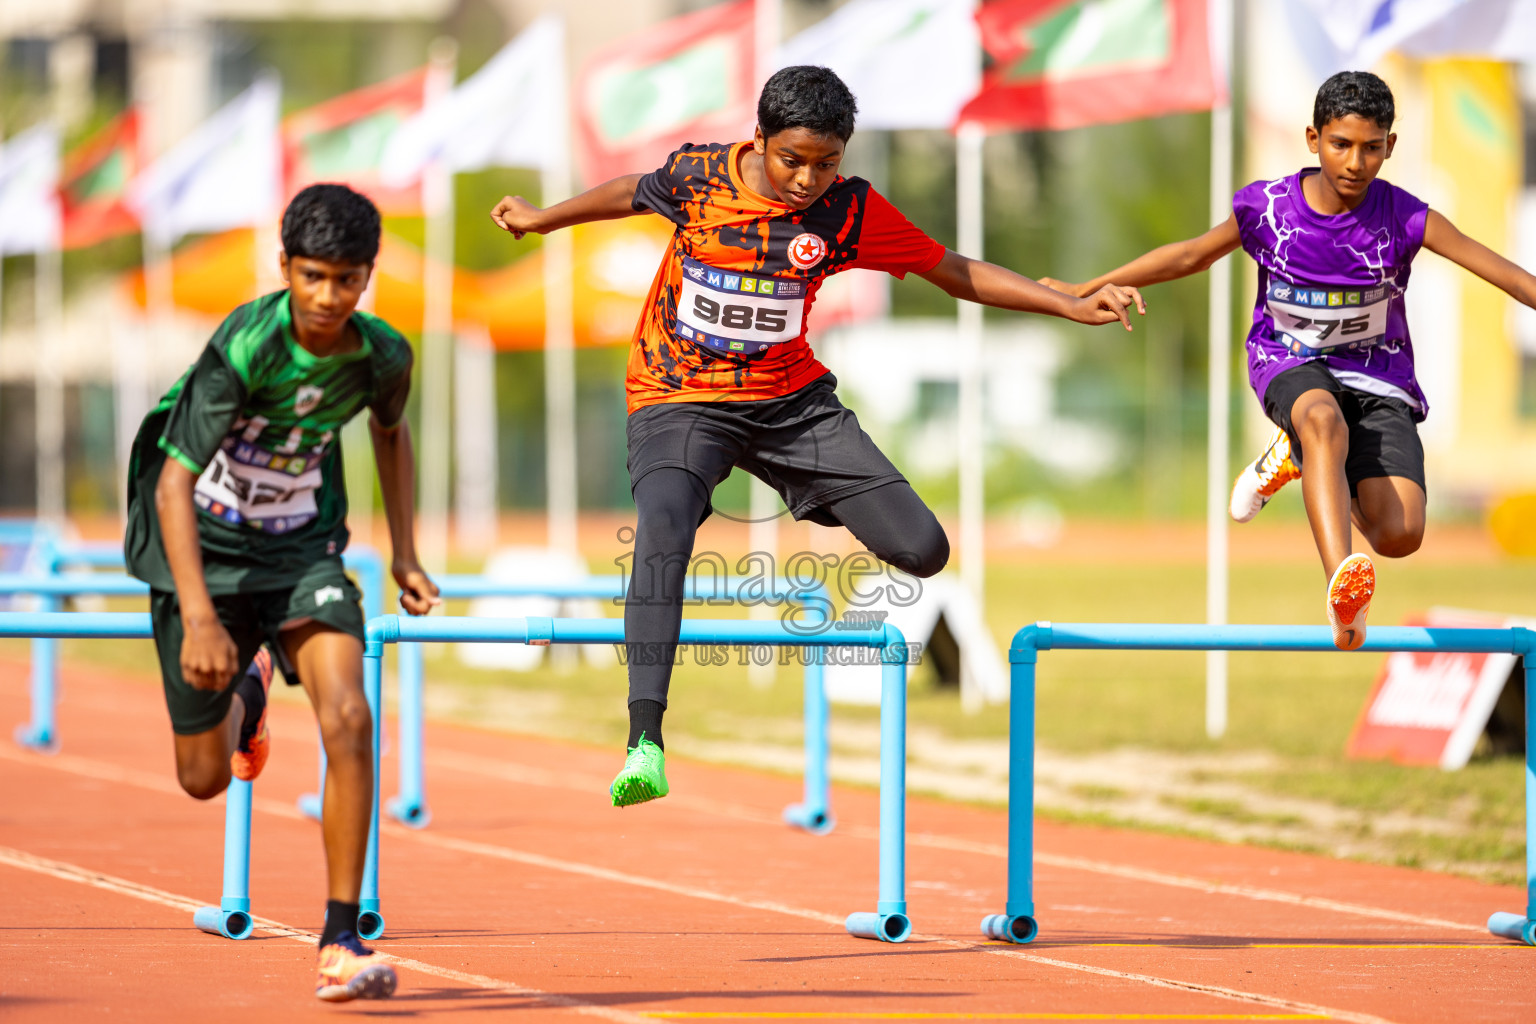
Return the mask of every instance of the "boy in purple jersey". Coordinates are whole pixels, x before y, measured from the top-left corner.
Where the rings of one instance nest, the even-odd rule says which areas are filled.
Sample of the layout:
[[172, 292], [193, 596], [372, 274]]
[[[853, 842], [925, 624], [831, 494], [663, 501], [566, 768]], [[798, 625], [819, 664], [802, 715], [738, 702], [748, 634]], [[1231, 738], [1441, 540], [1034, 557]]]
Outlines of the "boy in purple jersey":
[[1109, 281], [1135, 287], [1180, 278], [1203, 270], [1240, 245], [1259, 264], [1258, 295], [1247, 345], [1250, 384], [1277, 428], [1262, 455], [1242, 472], [1233, 488], [1230, 512], [1240, 522], [1248, 522], [1285, 483], [1300, 477], [1308, 517], [1328, 579], [1327, 616], [1339, 649], [1356, 650], [1365, 640], [1367, 613], [1375, 591], [1375, 570], [1368, 556], [1351, 552], [1351, 521], [1380, 556], [1403, 557], [1419, 549], [1425, 522], [1424, 456], [1415, 426], [1425, 418], [1429, 405], [1417, 381], [1404, 304], [1411, 263], [1421, 247], [1444, 256], [1526, 304], [1536, 308], [1536, 277], [1458, 231], [1444, 216], [1376, 175], [1395, 145], [1393, 96], [1384, 81], [1369, 72], [1341, 72], [1328, 79], [1318, 91], [1306, 142], [1321, 164], [1281, 179], [1253, 182], [1234, 195], [1232, 217], [1200, 237], [1163, 246], [1084, 286], [1042, 281], [1080, 296]]

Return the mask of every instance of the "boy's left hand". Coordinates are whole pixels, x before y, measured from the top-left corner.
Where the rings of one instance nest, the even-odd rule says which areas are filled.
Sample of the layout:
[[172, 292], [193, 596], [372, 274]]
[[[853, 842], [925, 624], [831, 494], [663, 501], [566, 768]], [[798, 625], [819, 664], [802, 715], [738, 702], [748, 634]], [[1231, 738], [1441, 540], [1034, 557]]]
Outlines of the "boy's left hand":
[[1092, 294], [1073, 303], [1068, 314], [1069, 318], [1078, 322], [1093, 325], [1107, 324], [1119, 320], [1129, 332], [1132, 328], [1128, 312], [1133, 305], [1143, 317], [1146, 312], [1146, 303], [1137, 289], [1109, 284]]
[[1042, 277], [1037, 279], [1039, 283], [1051, 289], [1081, 298], [1086, 295], [1083, 285], [1062, 281], [1048, 277]]
[[425, 615], [433, 608], [443, 603], [437, 586], [433, 583], [419, 564], [414, 561], [404, 561], [396, 559], [392, 566], [392, 573], [401, 590], [401, 604], [408, 613], [415, 616]]

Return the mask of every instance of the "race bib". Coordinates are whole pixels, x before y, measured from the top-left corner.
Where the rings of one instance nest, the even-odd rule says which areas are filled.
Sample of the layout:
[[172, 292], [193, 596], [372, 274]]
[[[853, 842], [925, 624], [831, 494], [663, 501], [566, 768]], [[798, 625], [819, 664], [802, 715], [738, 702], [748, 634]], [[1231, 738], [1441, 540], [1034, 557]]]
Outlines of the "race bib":
[[287, 456], [270, 453], [242, 441], [217, 452], [197, 481], [194, 491], [194, 499], [198, 507], [232, 524], [244, 524], [269, 533], [284, 533], [306, 524], [318, 516], [315, 493], [322, 481], [320, 466], [321, 454]]
[[722, 271], [685, 256], [683, 282], [678, 301], [676, 336], [713, 352], [751, 356], [767, 351], [771, 346], [799, 338], [804, 317], [806, 281]]
[[1320, 289], [1273, 279], [1268, 288], [1267, 308], [1273, 321], [1276, 334], [1295, 356], [1313, 357], [1338, 348], [1356, 349], [1378, 344], [1385, 336], [1390, 300], [1389, 290], [1383, 286], [1366, 289]]

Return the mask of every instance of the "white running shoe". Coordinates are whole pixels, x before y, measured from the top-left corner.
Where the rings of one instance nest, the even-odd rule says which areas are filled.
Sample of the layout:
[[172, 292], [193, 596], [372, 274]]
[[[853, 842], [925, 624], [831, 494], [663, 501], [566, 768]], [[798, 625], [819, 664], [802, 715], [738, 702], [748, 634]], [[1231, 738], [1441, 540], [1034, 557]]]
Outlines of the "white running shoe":
[[1373, 563], [1367, 555], [1356, 553], [1345, 559], [1334, 572], [1328, 586], [1327, 617], [1333, 632], [1335, 646], [1340, 650], [1351, 651], [1359, 649], [1365, 640], [1367, 629], [1366, 620], [1374, 594], [1376, 580]]
[[1234, 483], [1229, 505], [1230, 516], [1239, 523], [1249, 522], [1285, 484], [1299, 478], [1301, 474], [1291, 457], [1290, 439], [1284, 430], [1277, 427], [1263, 452], [1255, 462], [1244, 468]]

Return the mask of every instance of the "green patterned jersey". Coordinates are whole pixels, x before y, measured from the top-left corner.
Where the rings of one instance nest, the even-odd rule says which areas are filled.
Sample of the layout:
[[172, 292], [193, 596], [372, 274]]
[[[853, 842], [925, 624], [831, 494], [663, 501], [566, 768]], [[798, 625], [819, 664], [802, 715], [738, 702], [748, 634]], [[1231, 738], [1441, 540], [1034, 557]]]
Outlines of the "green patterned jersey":
[[125, 550], [130, 571], [157, 589], [172, 589], [153, 494], [165, 458], [174, 458], [197, 476], [194, 494], [207, 583], [211, 594], [281, 589], [317, 560], [344, 551], [348, 539], [340, 437], [341, 427], [366, 408], [385, 426], [397, 425], [404, 413], [412, 364], [410, 343], [381, 319], [359, 311], [350, 319], [362, 338], [356, 351], [318, 358], [297, 344], [292, 331], [288, 291], [280, 291], [240, 307], [220, 325], [198, 359], [146, 418], [135, 441], [130, 476], [130, 508]]

